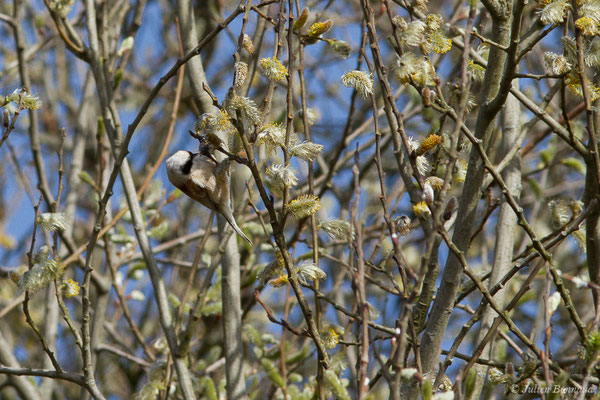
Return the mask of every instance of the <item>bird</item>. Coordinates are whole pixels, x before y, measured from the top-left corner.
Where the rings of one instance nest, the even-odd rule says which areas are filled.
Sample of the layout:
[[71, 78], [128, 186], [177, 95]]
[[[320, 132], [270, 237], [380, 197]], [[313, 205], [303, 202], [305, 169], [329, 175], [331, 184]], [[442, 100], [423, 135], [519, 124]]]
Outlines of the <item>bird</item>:
[[215, 212], [222, 215], [237, 234], [250, 244], [253, 243], [242, 231], [237, 224], [233, 215], [230, 200], [230, 189], [229, 185], [230, 165], [229, 159], [218, 162], [211, 156], [205, 156], [207, 149], [200, 149], [199, 153], [183, 150], [178, 151], [166, 160], [167, 177], [171, 183], [189, 197]]

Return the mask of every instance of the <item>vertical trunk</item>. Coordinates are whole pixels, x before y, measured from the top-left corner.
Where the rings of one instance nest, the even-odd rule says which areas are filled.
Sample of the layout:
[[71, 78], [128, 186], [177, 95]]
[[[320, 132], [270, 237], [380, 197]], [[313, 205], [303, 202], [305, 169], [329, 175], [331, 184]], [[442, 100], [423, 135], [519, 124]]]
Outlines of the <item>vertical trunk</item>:
[[[458, 258], [450, 252], [445, 266], [440, 287], [424, 332], [420, 351], [423, 372], [426, 373], [432, 370], [438, 359], [443, 337], [454, 306], [454, 301], [459, 290], [462, 273], [462, 267]], [[459, 250], [464, 251], [468, 250], [484, 176], [484, 165], [475, 148], [473, 148], [470, 157], [467, 176], [465, 181], [458, 212], [453, 239]], [[482, 141], [486, 149], [494, 129], [494, 123], [497, 111], [487, 107], [489, 101], [497, 95], [502, 77], [505, 71], [506, 52], [492, 46], [486, 72], [480, 110], [477, 119], [475, 134], [478, 139]], [[496, 33], [494, 40], [498, 43], [506, 46], [509, 42], [512, 18], [508, 17], [501, 19], [494, 19], [492, 27], [492, 31]]]
[[[586, 248], [588, 269], [590, 281], [600, 286], [600, 211], [597, 206], [596, 209], [590, 213], [586, 219]], [[596, 171], [595, 162], [590, 158], [586, 163], [586, 180], [583, 199], [586, 208], [592, 200], [598, 197], [600, 188], [598, 186], [598, 174], [600, 171]], [[600, 293], [596, 290], [592, 290], [594, 304], [596, 315], [600, 312]], [[597, 111], [593, 111], [594, 126], [597, 131], [600, 126], [600, 113]], [[593, 137], [598, 139], [598, 132], [594, 132]], [[595, 110], [598, 106], [598, 101], [593, 103]], [[598, 74], [597, 75], [593, 78], [597, 78]]]
[[[514, 233], [517, 226], [517, 217], [504, 197], [502, 197], [496, 230], [496, 242], [493, 265], [488, 287], [493, 287], [511, 268], [513, 255], [514, 241], [515, 237]], [[517, 99], [510, 95], [507, 99], [502, 121], [502, 152], [508, 151], [518, 138], [520, 131], [520, 105]], [[521, 159], [518, 152], [502, 173], [505, 182], [512, 196], [518, 201], [521, 190]], [[497, 314], [488, 304], [483, 313], [477, 340], [477, 344], [482, 340], [489, 330]], [[477, 374], [474, 393], [471, 398], [478, 398], [483, 387], [488, 367], [477, 363], [474, 368]], [[495, 293], [494, 299], [499, 305], [504, 306], [506, 293], [506, 287]], [[492, 342], [483, 351], [480, 357], [487, 359], [493, 356]]]
[[[592, 282], [600, 286], [600, 212], [597, 207], [593, 212], [590, 213], [586, 219], [586, 246], [588, 270], [591, 283]], [[593, 161], [587, 164], [586, 183], [584, 194], [584, 205], [587, 207], [592, 200], [598, 196], [598, 192], [597, 175], [595, 171], [595, 166]], [[600, 296], [596, 290], [592, 290], [596, 313], [600, 312]]]
[[[237, 235], [233, 233], [227, 243], [223, 255], [221, 281], [222, 310], [223, 314], [223, 342], [226, 364], [225, 368], [226, 374], [226, 390], [228, 399], [237, 400], [246, 398], [245, 379], [243, 364], [243, 349], [241, 316], [242, 316], [240, 289], [240, 260], [237, 243]], [[224, 218], [218, 217], [219, 234], [222, 235], [228, 225]]]

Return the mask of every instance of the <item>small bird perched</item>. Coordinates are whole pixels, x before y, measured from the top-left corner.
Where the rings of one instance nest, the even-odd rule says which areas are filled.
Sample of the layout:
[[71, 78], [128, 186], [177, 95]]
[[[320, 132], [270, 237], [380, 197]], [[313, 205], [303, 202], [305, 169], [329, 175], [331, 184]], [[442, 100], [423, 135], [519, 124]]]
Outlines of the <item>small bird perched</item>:
[[188, 196], [210, 209], [222, 215], [237, 233], [241, 237], [252, 245], [251, 240], [244, 234], [235, 221], [230, 202], [229, 174], [230, 170], [229, 159], [217, 163], [212, 156], [207, 157], [204, 150], [194, 153], [187, 151], [178, 151], [166, 161], [167, 175], [170, 182]]

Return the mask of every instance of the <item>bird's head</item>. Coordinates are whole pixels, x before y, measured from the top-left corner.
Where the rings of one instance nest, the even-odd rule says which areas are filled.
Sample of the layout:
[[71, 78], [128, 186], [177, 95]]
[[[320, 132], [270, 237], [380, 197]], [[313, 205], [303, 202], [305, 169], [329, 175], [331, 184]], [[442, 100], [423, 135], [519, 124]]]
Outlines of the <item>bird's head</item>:
[[194, 155], [192, 152], [188, 151], [181, 150], [176, 152], [170, 157], [166, 160], [167, 173], [169, 180], [176, 186], [184, 184], [187, 180], [189, 176], [193, 163], [193, 159]]

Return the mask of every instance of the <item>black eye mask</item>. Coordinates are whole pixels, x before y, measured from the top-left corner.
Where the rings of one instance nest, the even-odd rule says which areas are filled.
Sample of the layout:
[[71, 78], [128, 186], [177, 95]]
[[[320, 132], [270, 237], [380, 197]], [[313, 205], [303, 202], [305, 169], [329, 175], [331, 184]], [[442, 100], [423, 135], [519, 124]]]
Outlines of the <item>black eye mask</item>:
[[190, 157], [186, 162], [181, 168], [181, 172], [185, 175], [186, 175], [190, 174], [193, 163], [194, 154], [190, 152], [188, 152], [190, 155]]

